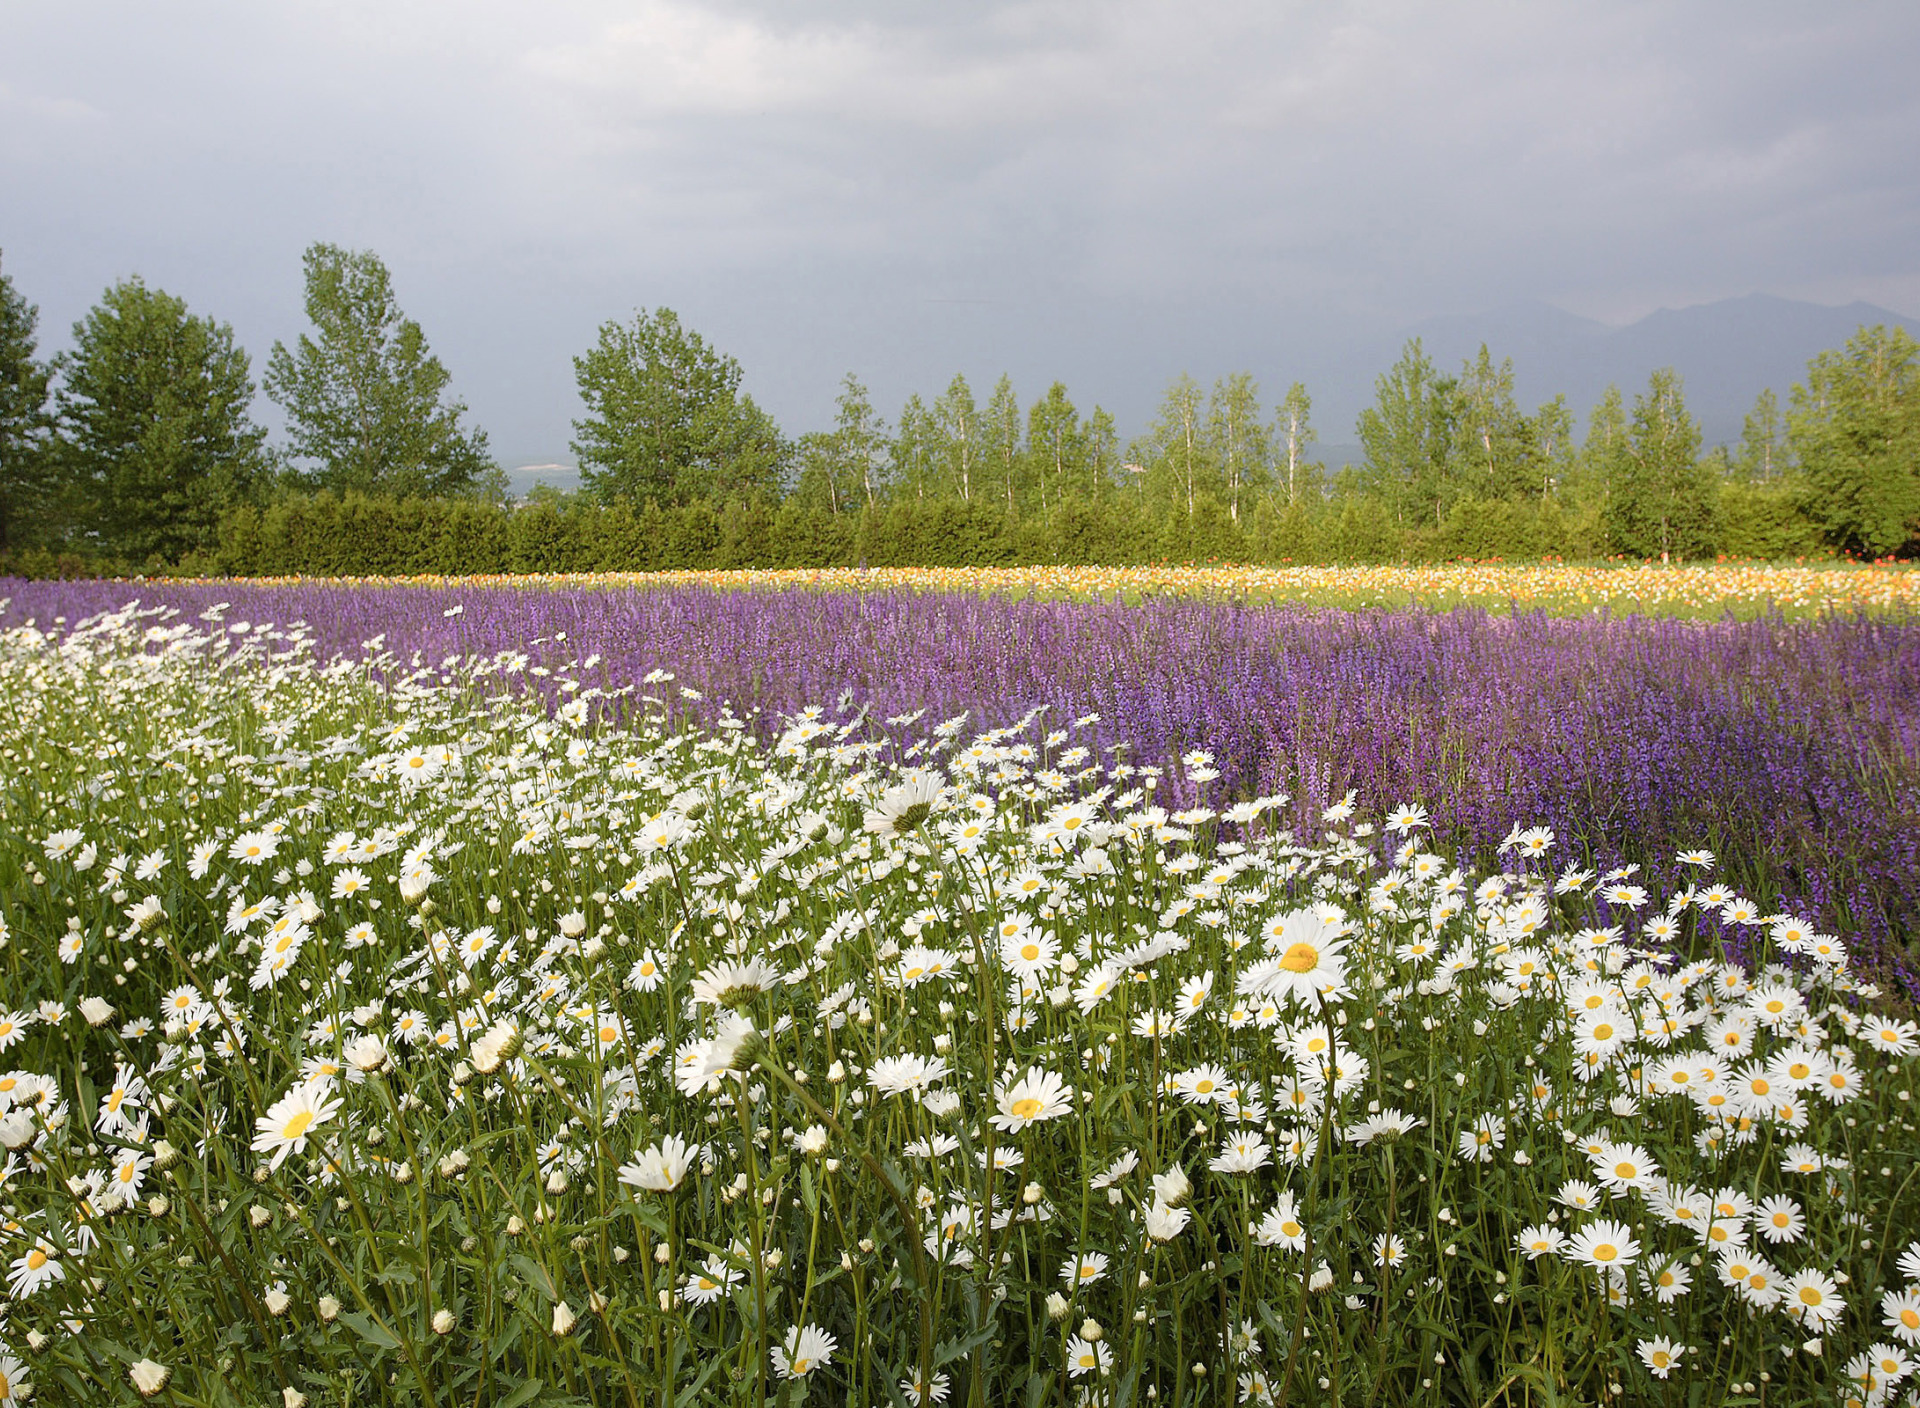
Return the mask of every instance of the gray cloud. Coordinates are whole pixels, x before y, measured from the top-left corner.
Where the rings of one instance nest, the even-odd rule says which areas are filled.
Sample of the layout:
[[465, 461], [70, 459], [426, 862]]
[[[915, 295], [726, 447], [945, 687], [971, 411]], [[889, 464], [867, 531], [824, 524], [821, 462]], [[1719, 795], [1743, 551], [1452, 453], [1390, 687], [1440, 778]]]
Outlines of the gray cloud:
[[1055, 377], [1138, 426], [1169, 376], [1250, 367], [1273, 389], [1304, 375], [1333, 413], [1350, 414], [1356, 358], [1395, 330], [1432, 315], [1540, 299], [1608, 320], [1755, 291], [1920, 312], [1919, 14], [1910, 4], [1194, 3], [1076, 0], [958, 6], [645, 0], [34, 4], [0, 0], [0, 250], [56, 341], [112, 278], [137, 272], [234, 324], [256, 357], [300, 328], [298, 253], [316, 238], [377, 249], [502, 453], [544, 459], [563, 452], [574, 407], [569, 362], [602, 319], [664, 302], [745, 363], [755, 392], [794, 430], [824, 423], [840, 372], [860, 371], [885, 409], [963, 369], [979, 384], [1007, 368], [1029, 396]]

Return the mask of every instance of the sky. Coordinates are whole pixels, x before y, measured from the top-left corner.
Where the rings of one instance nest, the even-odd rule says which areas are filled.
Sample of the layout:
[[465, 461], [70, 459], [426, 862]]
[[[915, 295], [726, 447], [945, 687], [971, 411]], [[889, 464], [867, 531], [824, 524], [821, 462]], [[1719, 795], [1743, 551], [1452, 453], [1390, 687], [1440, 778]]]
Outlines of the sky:
[[1272, 402], [1302, 378], [1322, 409], [1322, 440], [1345, 441], [1368, 386], [1331, 369], [1421, 320], [1537, 302], [1617, 325], [1658, 310], [1756, 293], [1920, 312], [1920, 5], [1892, 2], [1458, 0], [1454, 3], [861, 0], [241, 0], [0, 0], [0, 267], [41, 311], [43, 350], [56, 350], [108, 284], [135, 273], [233, 327], [256, 364], [303, 329], [300, 253], [316, 240], [376, 251], [505, 464], [564, 459], [578, 405], [571, 363], [606, 321], [664, 305], [745, 368], [747, 388], [791, 433], [828, 426], [843, 375], [857, 373], [884, 415], [964, 371], [981, 399], [1004, 370], [1029, 402], [1057, 378], [1084, 409], [1106, 405], [1125, 433], [1143, 429], [1170, 379], [1252, 370]]

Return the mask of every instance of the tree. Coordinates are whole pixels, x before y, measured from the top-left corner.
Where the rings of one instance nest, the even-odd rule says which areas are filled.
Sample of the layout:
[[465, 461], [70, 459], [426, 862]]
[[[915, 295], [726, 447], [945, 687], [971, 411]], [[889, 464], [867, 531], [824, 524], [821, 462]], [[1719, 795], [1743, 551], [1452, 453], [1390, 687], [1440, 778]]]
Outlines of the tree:
[[1629, 425], [1624, 399], [1618, 387], [1610, 384], [1603, 396], [1590, 413], [1587, 435], [1575, 462], [1575, 493], [1579, 501], [1603, 514], [1614, 482], [1623, 476], [1628, 452]]
[[307, 462], [306, 479], [316, 488], [402, 496], [442, 496], [466, 491], [492, 464], [484, 430], [462, 428], [465, 403], [445, 397], [451, 376], [430, 350], [419, 324], [401, 315], [388, 270], [376, 254], [317, 242], [304, 252], [305, 310], [317, 336], [302, 334], [292, 352], [276, 341], [269, 358], [263, 386], [286, 413], [292, 454]]
[[601, 326], [595, 348], [573, 360], [577, 384], [588, 414], [573, 423], [577, 438], [572, 442], [586, 485], [603, 500], [676, 505], [697, 498], [776, 494], [788, 451], [773, 420], [740, 390], [743, 373], [738, 361], [715, 351], [696, 333], [684, 328], [671, 308], [637, 312], [631, 324], [609, 321]]
[[909, 396], [899, 415], [896, 434], [891, 447], [891, 481], [899, 493], [921, 500], [946, 497], [939, 430], [934, 415], [916, 392]]
[[51, 516], [53, 492], [46, 438], [52, 422], [48, 409], [49, 370], [35, 359], [38, 310], [17, 292], [9, 276], [0, 270], [0, 551], [24, 547], [39, 539], [42, 547]]
[[964, 376], [956, 374], [946, 390], [933, 405], [932, 414], [938, 431], [949, 482], [956, 486], [962, 502], [972, 502], [975, 468], [980, 456], [982, 432], [979, 413], [971, 390]]
[[1440, 525], [1453, 496], [1450, 471], [1457, 385], [1451, 377], [1441, 377], [1417, 337], [1408, 343], [1395, 366], [1376, 380], [1376, 405], [1361, 412], [1356, 431], [1367, 456], [1361, 479], [1365, 490], [1383, 500], [1398, 523], [1411, 524], [1422, 521], [1430, 510], [1435, 527]]
[[1536, 453], [1535, 466], [1543, 504], [1552, 499], [1574, 477], [1575, 449], [1573, 434], [1573, 416], [1564, 394], [1556, 394], [1553, 399], [1541, 405], [1532, 418], [1534, 448]]
[[981, 419], [982, 439], [987, 469], [998, 494], [1003, 488], [1008, 514], [1016, 512], [1016, 487], [1022, 471], [1020, 407], [1010, 377], [1003, 373], [996, 385]]
[[1289, 507], [1299, 502], [1307, 475], [1311, 472], [1317, 485], [1321, 467], [1317, 464], [1309, 465], [1305, 457], [1318, 436], [1310, 424], [1311, 400], [1303, 383], [1294, 381], [1277, 411], [1274, 438], [1284, 456], [1286, 496]]
[[1040, 510], [1043, 515], [1070, 497], [1079, 497], [1078, 487], [1085, 476], [1083, 466], [1087, 453], [1086, 431], [1063, 383], [1056, 381], [1029, 411], [1027, 426], [1027, 451], [1037, 482]]
[[1717, 512], [1717, 481], [1700, 458], [1701, 432], [1685, 408], [1681, 378], [1670, 367], [1653, 372], [1646, 393], [1636, 396], [1624, 453], [1617, 461], [1601, 519], [1611, 544], [1617, 551], [1643, 558], [1699, 554], [1712, 550]]
[[1733, 477], [1749, 485], [1774, 483], [1785, 475], [1788, 461], [1785, 436], [1776, 394], [1770, 389], [1762, 389], [1744, 422], [1740, 451], [1731, 464]]
[[843, 379], [842, 390], [836, 401], [836, 426], [832, 435], [833, 451], [840, 481], [857, 487], [869, 508], [878, 502], [885, 487], [883, 468], [886, 462], [887, 438], [884, 421], [875, 413], [867, 389], [854, 373], [848, 372]]
[[1206, 436], [1204, 392], [1191, 375], [1183, 372], [1168, 388], [1141, 455], [1148, 465], [1148, 493], [1184, 504], [1185, 515], [1192, 519], [1199, 494], [1212, 488], [1214, 472]]
[[1208, 436], [1213, 458], [1223, 477], [1229, 517], [1239, 521], [1243, 499], [1266, 488], [1271, 450], [1261, 420], [1258, 386], [1249, 372], [1240, 372], [1215, 382], [1208, 410]]
[[1453, 491], [1463, 495], [1491, 501], [1518, 498], [1529, 494], [1540, 481], [1533, 427], [1515, 402], [1513, 364], [1509, 357], [1496, 366], [1483, 343], [1476, 358], [1467, 361], [1457, 382], [1456, 417], [1451, 474]]
[[1792, 392], [1788, 439], [1806, 482], [1808, 512], [1834, 548], [1876, 557], [1907, 549], [1920, 537], [1920, 346], [1903, 328], [1862, 327], [1841, 351], [1822, 352], [1809, 364], [1807, 381]]
[[57, 401], [60, 442], [56, 450], [84, 508], [80, 524], [104, 550], [144, 563], [155, 558], [171, 562], [214, 545], [218, 519], [228, 507], [253, 498], [269, 472], [264, 433], [248, 416], [254, 389], [247, 354], [235, 345], [231, 327], [188, 314], [185, 303], [134, 278], [109, 288], [98, 305], [73, 330], [74, 347], [56, 361], [61, 380]]

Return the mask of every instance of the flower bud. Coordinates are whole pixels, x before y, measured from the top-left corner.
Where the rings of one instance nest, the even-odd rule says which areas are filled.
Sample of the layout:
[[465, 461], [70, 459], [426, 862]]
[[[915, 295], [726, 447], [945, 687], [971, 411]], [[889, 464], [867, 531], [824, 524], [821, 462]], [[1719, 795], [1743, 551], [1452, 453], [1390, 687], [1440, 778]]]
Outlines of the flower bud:
[[456, 1318], [451, 1310], [443, 1307], [436, 1312], [432, 1320], [432, 1328], [435, 1334], [444, 1336], [451, 1333], [456, 1324]]
[[337, 1319], [342, 1309], [342, 1303], [336, 1298], [330, 1295], [323, 1295], [316, 1304], [316, 1310], [319, 1317], [323, 1322], [330, 1323]]
[[577, 1322], [577, 1317], [564, 1300], [555, 1304], [552, 1316], [552, 1331], [554, 1335], [563, 1337], [569, 1334]]

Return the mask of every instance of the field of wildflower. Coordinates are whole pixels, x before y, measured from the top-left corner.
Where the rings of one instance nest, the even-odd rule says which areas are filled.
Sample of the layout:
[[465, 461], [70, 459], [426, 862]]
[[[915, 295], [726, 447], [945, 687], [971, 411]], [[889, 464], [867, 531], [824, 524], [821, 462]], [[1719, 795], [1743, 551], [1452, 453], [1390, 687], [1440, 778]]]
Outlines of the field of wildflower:
[[[1911, 1100], [1920, 1036], [1898, 991], [1897, 850], [1912, 829], [1914, 627], [1897, 620], [1618, 623], [1414, 614], [1377, 620], [1189, 602], [1135, 606], [809, 594], [806, 605], [715, 594], [39, 584], [0, 609], [0, 1183], [4, 1189], [0, 1402], [256, 1404], [1226, 1404], [1912, 1404], [1920, 1345], [1920, 1152]], [[1613, 739], [1628, 801], [1763, 787], [1880, 820], [1839, 869], [1797, 848], [1763, 904], [1704, 834], [1609, 865], [1553, 814], [1483, 839], [1495, 751], [1518, 744], [1549, 779], [1504, 801], [1573, 806], [1551, 739], [1530, 744], [1514, 720], [1544, 709]], [[1336, 775], [1354, 694], [1305, 688], [1329, 674], [1377, 701], [1365, 730], [1436, 685], [1482, 732]], [[1298, 697], [1286, 750], [1221, 725], [1275, 712], [1279, 679]], [[1278, 657], [1257, 709], [1213, 705]], [[1422, 758], [1450, 785], [1376, 796]], [[1881, 928], [1833, 919], [1867, 893]]]
[[1830, 612], [1909, 612], [1920, 605], [1920, 570], [1893, 562], [1795, 564], [1744, 562], [1699, 564], [1466, 562], [1441, 564], [1060, 566], [929, 568], [724, 569], [558, 576], [354, 579], [359, 582], [547, 588], [642, 586], [697, 586], [719, 591], [767, 590], [974, 592], [1055, 599], [1136, 601], [1159, 596], [1298, 603], [1347, 610], [1394, 608], [1526, 610], [1561, 615], [1608, 613], [1709, 618], [1781, 615], [1791, 619], [1816, 619]]

